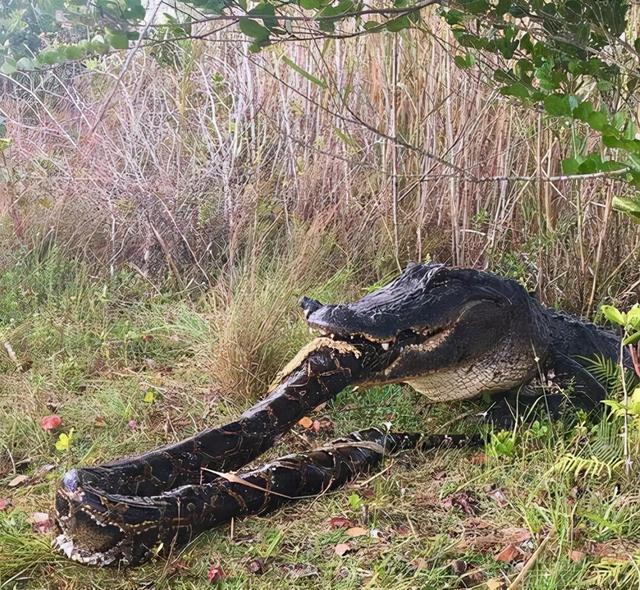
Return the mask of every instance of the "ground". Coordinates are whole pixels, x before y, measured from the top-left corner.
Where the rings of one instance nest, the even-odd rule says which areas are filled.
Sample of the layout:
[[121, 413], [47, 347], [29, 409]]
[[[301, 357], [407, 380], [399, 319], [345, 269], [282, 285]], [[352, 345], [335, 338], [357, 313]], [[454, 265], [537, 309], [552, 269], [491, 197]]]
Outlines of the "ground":
[[[387, 460], [381, 472], [360, 478], [344, 489], [258, 517], [245, 518], [201, 536], [179, 553], [134, 569], [98, 569], [75, 564], [52, 550], [49, 512], [59, 478], [68, 468], [134, 454], [189, 436], [207, 426], [228, 421], [251, 403], [251, 396], [233, 396], [218, 385], [211, 360], [222, 345], [229, 346], [212, 324], [212, 304], [207, 300], [149, 292], [130, 276], [102, 284], [59, 265], [52, 272], [46, 264], [5, 273], [0, 281], [0, 334], [4, 349], [0, 363], [0, 588], [102, 588], [112, 590], [142, 588], [279, 588], [388, 589], [509, 588], [521, 572], [525, 589], [640, 588], [640, 515], [635, 480], [620, 468], [618, 428], [614, 422], [554, 424], [542, 420], [516, 432], [489, 435], [485, 448], [406, 453]], [[270, 456], [312, 447], [342, 433], [390, 421], [394, 428], [434, 432], [475, 430], [483, 402], [429, 407], [411, 389], [395, 386], [364, 391], [347, 391], [309, 417], [318, 423], [288, 434]], [[294, 315], [284, 329], [298, 343], [301, 321]], [[45, 416], [60, 416], [59, 427], [47, 430], [41, 422]], [[235, 368], [254, 373], [264, 369], [250, 364]]]

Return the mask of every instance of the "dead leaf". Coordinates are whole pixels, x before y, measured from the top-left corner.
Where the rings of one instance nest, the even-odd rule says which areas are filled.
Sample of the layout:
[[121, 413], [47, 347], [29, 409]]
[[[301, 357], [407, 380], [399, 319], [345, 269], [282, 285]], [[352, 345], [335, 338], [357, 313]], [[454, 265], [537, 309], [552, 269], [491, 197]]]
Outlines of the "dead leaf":
[[331, 432], [334, 430], [334, 426], [331, 420], [327, 418], [321, 418], [313, 421], [312, 430], [317, 433], [324, 432]]
[[15, 477], [8, 483], [8, 487], [16, 487], [24, 484], [29, 481], [29, 477], [28, 476], [23, 474], [20, 474]]
[[520, 560], [524, 555], [523, 551], [513, 544], [509, 544], [502, 549], [498, 554], [495, 559], [502, 562], [508, 563]]
[[487, 495], [501, 508], [507, 506], [509, 503], [507, 497], [501, 489], [498, 488], [493, 490], [489, 491]]
[[504, 581], [498, 578], [492, 578], [488, 580], [485, 582], [487, 590], [504, 590], [505, 586]]
[[53, 524], [48, 513], [44, 512], [34, 512], [29, 515], [29, 521], [32, 525], [35, 530], [41, 534], [46, 534], [50, 532], [52, 528]]
[[97, 416], [94, 420], [94, 426], [98, 428], [102, 428], [106, 427], [106, 423], [105, 419], [101, 416]]
[[40, 422], [41, 427], [46, 431], [50, 432], [60, 427], [62, 423], [62, 418], [58, 415], [50, 415], [42, 418]]
[[279, 566], [293, 579], [297, 579], [305, 577], [319, 576], [319, 571], [317, 567], [313, 565], [309, 564], [301, 563], [286, 563]]
[[442, 503], [443, 507], [450, 509], [454, 507], [458, 508], [468, 515], [475, 515], [477, 512], [477, 500], [473, 492], [461, 491], [453, 494], [444, 499]]
[[487, 455], [484, 453], [480, 452], [475, 454], [471, 456], [470, 460], [473, 464], [478, 465], [482, 465], [486, 464], [487, 460]]
[[414, 567], [418, 570], [424, 570], [428, 569], [429, 565], [428, 561], [424, 558], [420, 557], [415, 559], [411, 562]]
[[312, 427], [313, 425], [313, 420], [307, 416], [305, 416], [299, 420], [298, 423], [302, 428], [308, 429]]
[[346, 530], [345, 533], [347, 536], [352, 537], [368, 536], [369, 532], [368, 530], [362, 527], [359, 527], [355, 526], [357, 527], [352, 527]]
[[2, 511], [6, 511], [11, 506], [11, 502], [9, 499], [5, 498], [0, 498], [0, 512]]
[[348, 543], [340, 543], [335, 546], [334, 550], [335, 554], [341, 557], [345, 555], [347, 553], [353, 550], [352, 546]]
[[583, 552], [578, 550], [571, 550], [569, 553], [569, 559], [574, 562], [579, 562], [583, 560], [586, 556], [587, 555]]
[[208, 570], [207, 574], [209, 583], [213, 584], [217, 584], [221, 582], [225, 579], [226, 575], [222, 568], [218, 565], [211, 565]]
[[348, 528], [353, 526], [350, 520], [344, 517], [332, 517], [329, 521], [330, 526], [332, 529], [343, 528]]
[[248, 561], [246, 565], [247, 570], [253, 574], [260, 574], [264, 573], [265, 567], [265, 563], [263, 559], [259, 558], [255, 558]]
[[527, 529], [518, 527], [507, 527], [499, 531], [505, 543], [515, 544], [516, 545], [524, 542], [529, 540], [532, 536], [531, 532]]

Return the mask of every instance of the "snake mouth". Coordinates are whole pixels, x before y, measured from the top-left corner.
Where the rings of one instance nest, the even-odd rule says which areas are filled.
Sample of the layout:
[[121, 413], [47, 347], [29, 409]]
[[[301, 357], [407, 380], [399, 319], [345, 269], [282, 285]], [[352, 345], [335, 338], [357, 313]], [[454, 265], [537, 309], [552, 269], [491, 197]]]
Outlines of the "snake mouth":
[[126, 562], [129, 553], [127, 537], [124, 529], [113, 522], [105, 522], [100, 514], [96, 514], [88, 509], [84, 492], [61, 488], [56, 495], [55, 508], [55, 521], [59, 533], [53, 541], [53, 545], [70, 559], [84, 564], [105, 566], [118, 562]]

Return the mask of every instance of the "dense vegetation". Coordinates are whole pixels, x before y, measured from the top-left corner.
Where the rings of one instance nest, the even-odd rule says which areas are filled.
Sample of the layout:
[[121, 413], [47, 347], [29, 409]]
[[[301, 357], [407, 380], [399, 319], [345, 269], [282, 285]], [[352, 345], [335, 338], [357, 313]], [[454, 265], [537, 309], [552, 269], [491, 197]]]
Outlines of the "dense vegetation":
[[[47, 515], [57, 480], [68, 467], [139, 452], [233, 417], [263, 392], [275, 373], [308, 337], [295, 301], [303, 292], [327, 301], [358, 296], [393, 275], [408, 260], [437, 260], [491, 269], [519, 280], [545, 302], [595, 319], [621, 323], [632, 341], [638, 329], [637, 311], [621, 316], [603, 302], [627, 312], [637, 300], [640, 283], [640, 232], [636, 223], [636, 14], [623, 2], [460, 2], [443, 11], [397, 3], [393, 11], [346, 18], [355, 4], [300, 3], [306, 14], [332, 16], [334, 31], [322, 19], [306, 23], [313, 35], [278, 26], [254, 7], [202, 3], [200, 22], [185, 23], [182, 13], [162, 26], [145, 28], [139, 2], [97, 3], [98, 13], [83, 3], [9, 1], [0, 6], [3, 63], [0, 77], [0, 588], [202, 588], [222, 569], [220, 588], [302, 587], [315, 588], [507, 588], [542, 543], [543, 549], [523, 575], [525, 588], [637, 588], [640, 583], [640, 518], [636, 486], [640, 409], [629, 382], [627, 405], [615, 367], [593, 366], [611, 382], [613, 417], [594, 425], [581, 420], [563, 426], [541, 419], [531, 428], [492, 436], [484, 450], [401, 456], [383, 474], [343, 492], [207, 534], [181, 554], [132, 572], [98, 571], [74, 565], [50, 550]], [[394, 387], [347, 393], [313, 417], [318, 423], [287, 437], [275, 453], [316, 444], [335, 433], [390, 420], [399, 428], [474, 430], [484, 403], [428, 408], [407, 388]], [[561, 21], [574, 43], [548, 33]], [[295, 16], [300, 8], [284, 3], [277, 14]], [[60, 416], [60, 425], [40, 423], [46, 416]], [[539, 16], [513, 13], [516, 3]], [[336, 545], [350, 545], [340, 557]]]

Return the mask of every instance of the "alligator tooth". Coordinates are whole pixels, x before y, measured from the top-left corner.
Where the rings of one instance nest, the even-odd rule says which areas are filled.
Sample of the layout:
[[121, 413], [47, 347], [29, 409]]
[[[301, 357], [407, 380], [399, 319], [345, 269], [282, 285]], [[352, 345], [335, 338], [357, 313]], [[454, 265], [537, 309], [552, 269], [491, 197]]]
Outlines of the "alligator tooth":
[[383, 350], [387, 351], [388, 349], [389, 351], [390, 344], [387, 342], [383, 342], [382, 345]]

